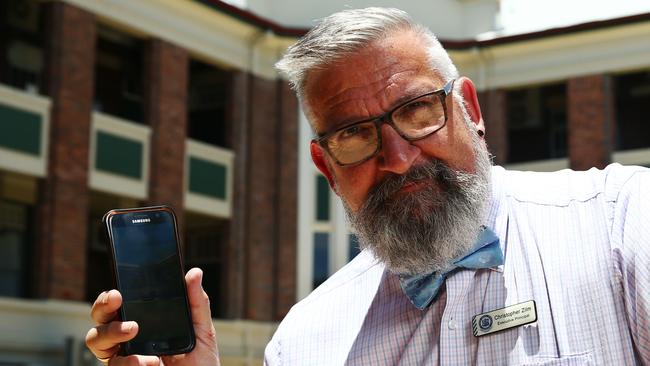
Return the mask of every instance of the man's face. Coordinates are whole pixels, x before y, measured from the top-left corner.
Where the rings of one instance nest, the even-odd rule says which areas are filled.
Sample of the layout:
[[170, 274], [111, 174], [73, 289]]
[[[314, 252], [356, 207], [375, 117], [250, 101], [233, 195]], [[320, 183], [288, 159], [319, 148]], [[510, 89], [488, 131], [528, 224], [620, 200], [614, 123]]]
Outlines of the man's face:
[[[489, 162], [483, 141], [467, 125], [473, 123], [478, 128], [483, 128], [480, 112], [470, 111], [476, 121], [462, 111], [450, 94], [447, 98], [448, 119], [446, 126], [427, 138], [411, 142], [404, 140], [391, 126], [384, 124], [381, 128], [382, 149], [376, 156], [360, 164], [351, 166], [339, 166], [318, 144], [312, 144], [312, 155], [317, 166], [324, 172], [343, 201], [353, 225], [361, 236], [363, 247], [367, 247], [394, 272], [413, 273], [444, 266], [452, 259], [471, 247], [479, 229], [488, 192]], [[441, 88], [445, 83], [431, 68], [424, 43], [409, 32], [401, 32], [379, 41], [337, 64], [309, 75], [305, 90], [307, 111], [318, 132], [323, 133], [352, 122], [379, 116], [404, 101]], [[475, 91], [467, 79], [457, 80], [462, 90]]]
[[[430, 67], [424, 44], [407, 31], [383, 40], [336, 65], [310, 75], [305, 88], [307, 111], [319, 134], [350, 122], [377, 116], [391, 109], [402, 101], [441, 88], [445, 83]], [[356, 166], [339, 167], [329, 156], [325, 157], [332, 176], [336, 179], [336, 191], [352, 211], [357, 211], [366, 200], [367, 194], [371, 188], [392, 174], [404, 174], [413, 166], [421, 165], [431, 158], [439, 159], [448, 163], [452, 168], [468, 172], [474, 171], [474, 154], [468, 128], [454, 98], [447, 97], [448, 119], [447, 125], [433, 135], [419, 141], [409, 142], [403, 139], [388, 125], [382, 126], [382, 151], [372, 159]], [[418, 190], [419, 186], [406, 186], [402, 193]]]

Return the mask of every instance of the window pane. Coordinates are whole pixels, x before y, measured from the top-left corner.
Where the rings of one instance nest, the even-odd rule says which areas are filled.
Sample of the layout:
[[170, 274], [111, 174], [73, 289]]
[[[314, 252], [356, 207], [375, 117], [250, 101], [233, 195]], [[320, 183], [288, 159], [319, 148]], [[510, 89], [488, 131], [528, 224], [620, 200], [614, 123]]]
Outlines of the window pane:
[[314, 236], [313, 268], [313, 288], [315, 288], [324, 282], [329, 276], [329, 233], [315, 233]]
[[112, 271], [111, 257], [109, 249], [108, 237], [102, 219], [103, 215], [109, 210], [117, 208], [135, 207], [142, 206], [138, 200], [128, 199], [110, 194], [93, 191], [91, 191], [89, 198], [88, 226], [86, 258], [87, 262], [86, 271], [86, 301], [92, 303], [101, 292], [114, 287]]
[[350, 261], [356, 257], [360, 252], [359, 243], [358, 237], [354, 234], [349, 234], [348, 241], [348, 260]]
[[185, 225], [184, 251], [185, 269], [187, 270], [193, 267], [200, 267], [203, 271], [203, 287], [211, 300], [210, 305], [212, 318], [226, 318], [228, 291], [226, 278], [229, 264], [225, 259], [230, 236], [229, 231], [230, 221], [192, 213], [185, 213]]
[[30, 93], [44, 94], [45, 42], [45, 25], [46, 15], [44, 11], [43, 2], [36, 0], [17, 0], [12, 1], [0, 1], [0, 83], [24, 90]]
[[26, 276], [27, 244], [27, 231], [28, 211], [26, 206], [18, 204], [0, 201], [0, 296], [8, 296], [21, 297], [25, 295], [26, 291], [26, 285], [25, 280]]
[[330, 221], [330, 190], [329, 185], [326, 178], [319, 174], [316, 178], [316, 221]]
[[135, 122], [145, 123], [143, 109], [145, 68], [144, 67], [144, 48], [143, 41], [115, 29], [99, 24], [97, 31], [96, 57], [95, 68], [95, 79], [94, 108], [99, 111]]
[[646, 113], [647, 107], [650, 103], [650, 69], [642, 72], [622, 75], [615, 78], [616, 112], [616, 124], [617, 129], [616, 136], [616, 146], [617, 150], [624, 150], [650, 147], [650, 125], [648, 122]]
[[190, 60], [189, 74], [187, 111], [188, 115], [187, 133], [189, 138], [210, 144], [228, 148], [232, 147], [229, 114], [229, 106], [231, 99], [231, 72], [194, 60]]
[[509, 150], [508, 162], [512, 163], [566, 157], [567, 150], [566, 85], [562, 83], [540, 87], [533, 87], [509, 91], [507, 97], [508, 142]]

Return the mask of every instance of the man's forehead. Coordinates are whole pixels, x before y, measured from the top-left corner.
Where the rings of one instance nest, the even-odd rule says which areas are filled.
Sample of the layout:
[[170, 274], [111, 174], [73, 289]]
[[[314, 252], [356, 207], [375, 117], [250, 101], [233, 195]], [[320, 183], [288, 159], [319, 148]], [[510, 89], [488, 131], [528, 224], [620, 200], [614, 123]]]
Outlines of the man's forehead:
[[[350, 88], [356, 85], [371, 82], [379, 82], [384, 74], [398, 71], [407, 68], [429, 69], [427, 47], [423, 40], [413, 36], [410, 31], [401, 34], [397, 34], [380, 39], [352, 53], [344, 55], [327, 65], [323, 65], [307, 74], [305, 88], [307, 92], [326, 87], [333, 89]], [[372, 75], [370, 70], [376, 75]], [[340, 73], [342, 77], [337, 77]]]
[[305, 109], [309, 111], [309, 116], [319, 133], [333, 125], [339, 125], [376, 115], [382, 113], [401, 101], [441, 86], [437, 74], [432, 71], [426, 47], [422, 41], [411, 37], [407, 38], [401, 35], [375, 43], [322, 69], [314, 71], [308, 75], [305, 87]]

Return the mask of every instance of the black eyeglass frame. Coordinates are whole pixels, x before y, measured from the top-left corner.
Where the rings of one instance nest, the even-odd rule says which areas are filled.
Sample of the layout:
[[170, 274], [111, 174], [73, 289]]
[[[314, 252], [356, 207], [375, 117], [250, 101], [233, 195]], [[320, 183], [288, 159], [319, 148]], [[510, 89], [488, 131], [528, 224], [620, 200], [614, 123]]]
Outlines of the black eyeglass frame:
[[[441, 88], [431, 92], [426, 93], [410, 99], [401, 103], [385, 113], [377, 117], [373, 117], [352, 123], [339, 127], [332, 131], [320, 134], [312, 141], [320, 145], [334, 160], [340, 166], [352, 166], [360, 164], [374, 157], [382, 149], [381, 129], [381, 125], [385, 123], [389, 125], [404, 139], [410, 142], [420, 140], [428, 137], [445, 127], [448, 119], [447, 107], [446, 102], [446, 97], [451, 94], [455, 80], [456, 79], [452, 79]], [[410, 138], [404, 135], [400, 129], [393, 122], [392, 116], [396, 111], [420, 98], [436, 94], [443, 105], [444, 121], [438, 128], [425, 135], [414, 138]], [[326, 140], [333, 135], [340, 131], [359, 124], [370, 122], [374, 122], [377, 135], [377, 147], [375, 151], [365, 158], [353, 163], [341, 163], [331, 152]]]

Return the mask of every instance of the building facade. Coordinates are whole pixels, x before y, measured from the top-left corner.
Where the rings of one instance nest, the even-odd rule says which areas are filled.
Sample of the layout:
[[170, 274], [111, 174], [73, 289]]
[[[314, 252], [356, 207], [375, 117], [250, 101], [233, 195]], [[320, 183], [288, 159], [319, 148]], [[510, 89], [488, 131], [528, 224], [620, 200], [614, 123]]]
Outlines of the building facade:
[[[344, 208], [310, 161], [308, 146], [313, 135], [292, 91], [272, 67], [286, 48], [305, 32], [315, 10], [322, 16], [345, 7], [334, 0], [305, 10], [301, 18], [298, 4], [284, 15], [268, 1], [258, 0], [237, 7], [217, 0], [55, 0], [15, 0], [0, 2], [0, 350], [0, 365], [94, 365], [95, 361], [82, 345], [88, 327], [90, 303], [99, 292], [112, 286], [108, 254], [100, 218], [108, 209], [160, 204], [172, 205], [179, 217], [186, 265], [203, 268], [224, 365], [260, 364], [264, 346], [288, 309], [358, 253], [358, 241], [346, 224]], [[436, 5], [450, 16], [432, 15], [430, 27], [437, 33], [461, 72], [475, 81], [487, 130], [487, 141], [496, 163], [520, 170], [588, 169], [616, 162], [650, 166], [650, 128], [642, 108], [650, 103], [650, 14], [645, 13], [577, 23], [521, 33], [493, 32], [501, 16], [497, 0], [445, 0]]]
[[75, 365], [95, 363], [83, 349], [83, 338], [90, 325], [89, 305], [101, 291], [113, 287], [102, 214], [113, 208], [165, 204], [173, 207], [179, 218], [186, 267], [200, 266], [205, 272], [204, 287], [211, 298], [225, 364], [258, 364], [274, 325], [295, 301], [295, 272], [298, 112], [297, 101], [286, 82], [278, 78], [271, 67], [290, 41], [270, 32], [268, 23], [235, 17], [237, 9], [224, 5], [217, 9], [195, 1], [52, 1], [24, 0], [2, 2], [0, 84], [0, 283], [0, 363], [16, 365]]

